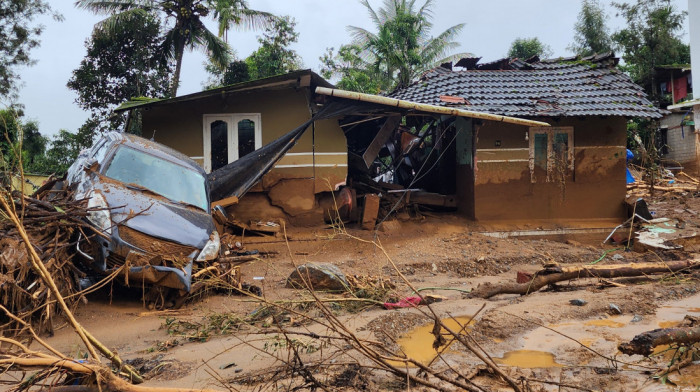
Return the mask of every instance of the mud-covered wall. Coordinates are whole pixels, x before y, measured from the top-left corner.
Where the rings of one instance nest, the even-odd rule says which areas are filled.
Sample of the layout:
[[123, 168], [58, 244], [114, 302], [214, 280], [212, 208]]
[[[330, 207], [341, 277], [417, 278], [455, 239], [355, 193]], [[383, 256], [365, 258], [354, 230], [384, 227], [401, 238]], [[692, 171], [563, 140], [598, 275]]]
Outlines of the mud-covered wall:
[[[204, 152], [203, 115], [211, 114], [260, 113], [261, 119], [262, 146], [287, 133], [309, 119], [311, 115], [307, 98], [308, 88], [296, 88], [292, 86], [283, 86], [273, 90], [255, 90], [244, 92], [237, 92], [164, 105], [157, 105], [143, 111], [143, 135], [149, 138], [155, 133], [155, 140], [184, 153], [203, 165]], [[274, 169], [263, 178], [262, 187], [258, 186], [253, 190], [270, 190], [281, 181], [302, 178], [307, 187], [311, 185], [312, 192], [321, 192], [342, 184], [346, 181], [347, 171], [347, 143], [343, 132], [335, 120], [316, 121], [315, 129], [308, 129], [295, 146], [277, 164]]]
[[474, 185], [474, 214], [476, 219], [483, 221], [506, 220], [576, 220], [621, 219], [624, 215], [623, 202], [626, 190], [625, 169], [626, 119], [617, 117], [587, 117], [575, 119], [563, 119], [556, 121], [549, 119], [538, 119], [559, 127], [573, 127], [574, 171], [566, 181], [548, 181], [541, 174], [533, 184], [531, 175], [529, 150], [532, 137], [525, 138], [528, 127], [487, 121], [476, 132], [476, 171]]

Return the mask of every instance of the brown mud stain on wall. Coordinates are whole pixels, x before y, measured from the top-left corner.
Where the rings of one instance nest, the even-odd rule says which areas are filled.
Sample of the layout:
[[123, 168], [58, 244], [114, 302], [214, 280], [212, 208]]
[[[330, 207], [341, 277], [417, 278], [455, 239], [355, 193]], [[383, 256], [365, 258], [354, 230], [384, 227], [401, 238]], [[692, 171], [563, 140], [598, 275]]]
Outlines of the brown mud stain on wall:
[[[474, 196], [475, 216], [477, 220], [571, 220], [622, 219], [624, 215], [623, 202], [626, 190], [625, 181], [625, 120], [620, 118], [588, 118], [583, 119], [569, 119], [556, 122], [555, 126], [572, 126], [574, 130], [574, 152], [574, 172], [564, 180], [547, 180], [546, 176], [536, 176], [535, 183], [531, 181], [529, 162], [522, 159], [523, 151], [528, 148], [530, 141], [524, 139], [527, 128], [499, 123], [486, 123], [480, 130], [477, 145], [477, 166]], [[498, 159], [489, 159], [490, 155]]]

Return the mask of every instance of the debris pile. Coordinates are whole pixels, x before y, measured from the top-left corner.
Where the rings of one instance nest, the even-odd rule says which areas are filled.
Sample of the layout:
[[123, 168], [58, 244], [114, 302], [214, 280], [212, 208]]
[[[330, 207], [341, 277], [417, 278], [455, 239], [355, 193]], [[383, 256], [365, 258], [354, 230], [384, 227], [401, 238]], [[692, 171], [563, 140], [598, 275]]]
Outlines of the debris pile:
[[[62, 190], [52, 190], [53, 181], [39, 189], [33, 197], [26, 196], [16, 192], [4, 192], [3, 197], [12, 195], [7, 205], [15, 211], [26, 231], [32, 246], [55, 281], [61, 294], [70, 306], [79, 301], [80, 281], [85, 275], [73, 263], [75, 245], [78, 238], [92, 232], [86, 222], [82, 219], [88, 215], [89, 211], [84, 200], [75, 201], [70, 196], [70, 191]], [[55, 304], [56, 299], [38, 273], [33, 268], [24, 242], [16, 226], [5, 212], [0, 220], [0, 297], [7, 310], [23, 320], [33, 322], [41, 332], [52, 332], [51, 318], [60, 310]], [[0, 321], [4, 335], [16, 335], [22, 331], [21, 325], [1, 314]]]
[[688, 192], [696, 192], [700, 191], [700, 180], [682, 171], [674, 173], [667, 169], [662, 168], [652, 173], [642, 175], [643, 171], [639, 170], [633, 170], [634, 182], [627, 185], [628, 192], [639, 197], [644, 197], [656, 191], [681, 193]]

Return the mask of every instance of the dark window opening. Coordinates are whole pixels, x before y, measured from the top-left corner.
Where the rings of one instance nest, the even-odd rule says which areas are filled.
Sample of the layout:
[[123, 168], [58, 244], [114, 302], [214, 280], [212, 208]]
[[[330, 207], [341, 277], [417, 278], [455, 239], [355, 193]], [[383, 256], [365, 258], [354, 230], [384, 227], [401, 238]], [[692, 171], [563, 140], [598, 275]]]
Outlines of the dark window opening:
[[238, 122], [238, 157], [241, 158], [246, 155], [254, 151], [255, 151], [255, 124], [252, 120], [245, 119]]
[[211, 138], [211, 171], [215, 170], [228, 164], [228, 129], [226, 121], [217, 120], [210, 124]]

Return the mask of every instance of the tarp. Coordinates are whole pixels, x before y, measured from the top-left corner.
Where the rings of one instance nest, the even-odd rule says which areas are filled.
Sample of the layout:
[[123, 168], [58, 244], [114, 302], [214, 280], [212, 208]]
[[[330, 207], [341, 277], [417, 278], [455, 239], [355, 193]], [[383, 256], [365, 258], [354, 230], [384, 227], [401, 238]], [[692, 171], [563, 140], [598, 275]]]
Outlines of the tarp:
[[325, 105], [314, 115], [308, 120], [283, 136], [245, 156], [214, 171], [207, 176], [210, 188], [210, 198], [212, 202], [233, 196], [240, 198], [260, 180], [296, 143], [314, 121], [341, 116], [362, 111], [374, 111], [384, 109], [380, 106], [366, 103], [338, 100], [333, 100]]

